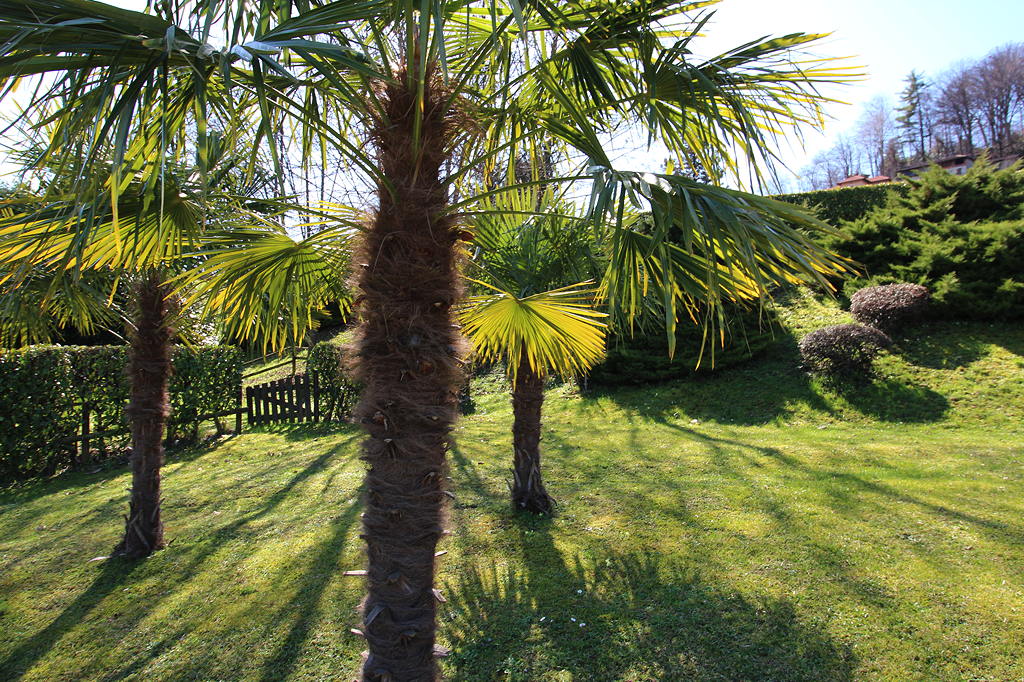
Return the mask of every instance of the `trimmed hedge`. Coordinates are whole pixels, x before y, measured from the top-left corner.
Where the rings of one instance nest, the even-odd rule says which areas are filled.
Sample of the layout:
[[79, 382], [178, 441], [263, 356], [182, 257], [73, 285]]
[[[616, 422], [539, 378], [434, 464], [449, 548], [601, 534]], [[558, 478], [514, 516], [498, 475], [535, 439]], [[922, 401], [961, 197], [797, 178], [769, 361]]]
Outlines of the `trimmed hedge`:
[[181, 429], [188, 429], [187, 437], [195, 439], [200, 423], [199, 416], [236, 409], [241, 395], [242, 375], [242, 353], [237, 347], [224, 345], [194, 348], [178, 347], [173, 358], [174, 371], [169, 386], [171, 408], [170, 423], [175, 432]]
[[920, 285], [905, 283], [868, 287], [858, 290], [851, 298], [850, 312], [857, 322], [876, 328], [891, 334], [898, 332], [922, 319], [927, 311], [930, 300], [930, 293], [926, 287]]
[[80, 411], [74, 410], [77, 396], [70, 354], [58, 347], [33, 347], [26, 350], [0, 354], [0, 443], [0, 480], [15, 478], [19, 474], [54, 473], [71, 461], [75, 448], [73, 443], [60, 444], [58, 440], [75, 434], [80, 422]]
[[[96, 346], [88, 347], [36, 346], [21, 350], [0, 352], [0, 384], [4, 389], [0, 396], [0, 480], [36, 474], [51, 474], [74, 463], [78, 443], [64, 441], [79, 434], [85, 405], [89, 407], [92, 434], [126, 426], [123, 411], [130, 395], [126, 370], [127, 350], [125, 346]], [[174, 351], [170, 393], [172, 411], [169, 422], [174, 433], [187, 429], [190, 435], [196, 435], [199, 416], [234, 409], [241, 390], [242, 360], [239, 349], [228, 346], [191, 348], [178, 346]], [[126, 435], [105, 439], [105, 443], [128, 443]]]
[[842, 222], [856, 220], [873, 210], [886, 205], [890, 195], [894, 193], [900, 196], [906, 196], [910, 188], [905, 183], [896, 182], [883, 184], [855, 187], [819, 190], [807, 192], [777, 195], [772, 198], [812, 209], [819, 218], [830, 225], [837, 225]]
[[310, 349], [307, 359], [307, 374], [317, 379], [322, 400], [321, 407], [321, 418], [328, 421], [332, 420], [345, 421], [349, 419], [360, 394], [360, 386], [350, 379], [344, 367], [344, 352], [342, 348], [329, 342], [319, 342]]
[[681, 324], [677, 326], [675, 357], [670, 360], [668, 354], [668, 341], [663, 330], [631, 337], [612, 337], [605, 360], [590, 371], [587, 384], [594, 387], [605, 387], [628, 385], [643, 385], [688, 377], [694, 374], [720, 370], [749, 360], [765, 350], [774, 342], [777, 318], [769, 308], [758, 315], [757, 311], [745, 311], [729, 317], [724, 346], [709, 339], [701, 357], [703, 338], [701, 329], [694, 325]]

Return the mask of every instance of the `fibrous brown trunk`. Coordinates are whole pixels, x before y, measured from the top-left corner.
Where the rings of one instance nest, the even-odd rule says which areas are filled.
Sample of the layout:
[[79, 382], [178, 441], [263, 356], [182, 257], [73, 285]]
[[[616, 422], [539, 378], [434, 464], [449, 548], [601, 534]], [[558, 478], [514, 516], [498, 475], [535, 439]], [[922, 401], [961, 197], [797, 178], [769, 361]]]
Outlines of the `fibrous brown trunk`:
[[544, 380], [531, 367], [524, 355], [518, 369], [512, 393], [513, 415], [513, 445], [514, 451], [512, 497], [514, 509], [540, 514], [552, 514], [554, 503], [544, 487], [541, 474], [540, 443]]
[[135, 328], [130, 336], [129, 357], [130, 401], [126, 409], [132, 436], [132, 483], [129, 514], [126, 518], [125, 536], [114, 552], [132, 558], [141, 558], [164, 546], [163, 527], [161, 516], [161, 469], [164, 459], [163, 441], [169, 409], [168, 387], [171, 370], [171, 329], [169, 323], [169, 290], [158, 271], [152, 270], [144, 273], [136, 291], [136, 311]]
[[[368, 557], [368, 593], [362, 605], [363, 631], [370, 647], [363, 666], [363, 679], [395, 682], [436, 680], [434, 554], [444, 526], [446, 457], [460, 383], [462, 340], [449, 310], [460, 294], [456, 257], [459, 232], [445, 213], [448, 194], [441, 176], [451, 124], [444, 93], [434, 83], [426, 88], [423, 112], [416, 113], [415, 96], [401, 76], [378, 93], [387, 108], [387, 117], [373, 132], [381, 169], [392, 187], [379, 186], [379, 208], [356, 260], [361, 322], [357, 337], [357, 370], [365, 388], [355, 415], [369, 434], [362, 448], [368, 465], [363, 533]], [[421, 118], [418, 144], [414, 135], [415, 118]]]

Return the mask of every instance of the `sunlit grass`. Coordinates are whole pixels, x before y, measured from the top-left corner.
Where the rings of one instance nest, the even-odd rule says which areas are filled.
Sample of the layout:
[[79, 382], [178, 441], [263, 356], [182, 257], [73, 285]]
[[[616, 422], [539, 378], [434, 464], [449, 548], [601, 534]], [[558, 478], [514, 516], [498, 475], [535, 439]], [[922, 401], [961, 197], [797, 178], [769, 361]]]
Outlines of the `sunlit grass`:
[[[509, 397], [495, 376], [477, 382], [477, 412], [461, 421], [450, 460], [455, 500], [439, 578], [447, 602], [439, 605], [442, 641], [454, 651], [443, 667], [453, 680], [772, 680], [1021, 679], [1024, 616], [1024, 332], [1010, 325], [935, 325], [882, 363], [878, 380], [840, 389], [820, 385], [794, 369], [793, 343], [785, 338], [761, 360], [705, 378], [642, 390], [581, 397], [570, 385], [551, 388], [545, 408], [544, 468], [548, 488], [561, 504], [555, 519], [527, 519], [512, 514], [506, 497], [511, 443]], [[123, 467], [69, 475], [0, 492], [0, 678], [39, 680], [118, 679], [351, 679], [364, 643], [351, 633], [363, 584], [342, 571], [361, 566], [358, 430], [294, 428], [230, 437], [204, 448], [174, 453], [165, 471], [165, 514], [170, 547], [137, 564], [105, 559], [120, 535], [129, 475]], [[803, 302], [790, 325], [809, 324], [815, 302]], [[841, 319], [827, 304], [820, 314]]]

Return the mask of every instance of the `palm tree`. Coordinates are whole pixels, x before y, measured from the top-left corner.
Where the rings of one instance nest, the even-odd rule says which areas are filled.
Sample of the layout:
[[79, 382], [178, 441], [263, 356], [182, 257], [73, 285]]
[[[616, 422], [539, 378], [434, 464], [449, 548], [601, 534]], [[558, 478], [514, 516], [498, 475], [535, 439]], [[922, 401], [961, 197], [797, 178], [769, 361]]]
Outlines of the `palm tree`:
[[568, 377], [586, 371], [604, 356], [605, 325], [600, 321], [604, 314], [594, 309], [592, 304], [596, 290], [586, 288], [588, 282], [521, 297], [496, 288], [493, 295], [476, 297], [467, 301], [467, 308], [461, 316], [464, 331], [480, 358], [505, 360], [512, 386], [513, 422], [513, 482], [510, 490], [514, 509], [540, 514], [552, 514], [554, 504], [542, 481], [540, 452], [541, 422], [545, 378], [553, 373]]
[[[110, 175], [94, 178], [90, 188], [70, 188], [58, 171], [45, 174], [51, 188], [48, 198], [28, 197], [4, 204], [0, 232], [0, 336], [27, 342], [47, 340], [54, 334], [53, 322], [71, 321], [83, 329], [124, 321], [128, 328], [128, 368], [130, 399], [125, 411], [131, 432], [132, 484], [124, 534], [113, 553], [134, 559], [145, 557], [164, 546], [161, 506], [161, 471], [164, 460], [164, 439], [170, 407], [168, 390], [175, 322], [186, 307], [203, 307], [228, 328], [244, 323], [251, 334], [263, 337], [265, 345], [279, 349], [288, 332], [300, 333], [311, 325], [310, 311], [336, 293], [338, 263], [325, 260], [338, 250], [295, 242], [278, 226], [267, 221], [253, 226], [254, 214], [239, 227], [237, 197], [220, 194], [211, 199], [211, 188], [188, 168], [174, 167], [165, 170], [158, 183], [129, 182], [111, 202]], [[255, 287], [236, 277], [235, 284], [273, 298], [243, 297], [225, 286], [220, 293], [231, 293], [230, 306], [217, 296], [205, 295], [201, 284], [208, 278], [215, 281], [217, 265], [225, 259], [245, 259], [246, 277], [260, 277], [266, 262], [284, 257], [292, 261], [283, 281]], [[205, 154], [211, 162], [206, 180], [222, 191], [233, 183], [228, 175], [235, 162], [219, 145]], [[129, 282], [126, 310], [121, 317], [108, 310], [121, 281]], [[62, 186], [66, 192], [89, 192], [89, 200], [54, 194]], [[334, 232], [318, 240], [329, 246], [339, 238]], [[70, 262], [66, 257], [77, 239], [78, 258]]]
[[[0, 76], [7, 91], [25, 75], [52, 74], [26, 108], [30, 117], [40, 102], [61, 97], [61, 127], [48, 152], [58, 156], [71, 140], [114, 138], [116, 149], [127, 148], [134, 117], [143, 112], [155, 122], [142, 144], [159, 157], [162, 139], [204, 133], [213, 108], [228, 116], [240, 103], [232, 94], [242, 92], [260, 107], [259, 135], [277, 155], [277, 139], [287, 132], [310, 150], [329, 145], [374, 188], [375, 206], [355, 262], [359, 373], [365, 388], [357, 414], [368, 434], [363, 453], [369, 465], [363, 535], [369, 564], [362, 622], [370, 650], [363, 667], [363, 679], [420, 680], [435, 678], [435, 549], [443, 530], [445, 460], [454, 418], [463, 342], [452, 311], [461, 294], [459, 272], [461, 221], [481, 209], [472, 181], [523, 150], [565, 148], [582, 162], [544, 183], [590, 182], [593, 229], [607, 234], [615, 266], [625, 266], [610, 288], [609, 304], [632, 315], [635, 296], [651, 283], [661, 286], [670, 339], [677, 311], [692, 291], [717, 302], [736, 281], [756, 293], [780, 278], [820, 280], [845, 265], [793, 227], [824, 228], [808, 215], [774, 201], [665, 174], [646, 174], [616, 168], [608, 153], [608, 139], [629, 124], [662, 141], [676, 157], [685, 148], [702, 155], [750, 164], [772, 159], [770, 141], [780, 131], [821, 120], [818, 85], [851, 75], [820, 61], [794, 56], [818, 36], [799, 34], [749, 43], [709, 59], [694, 59], [692, 43], [706, 23], [705, 3], [676, 0], [555, 0], [476, 2], [229, 2], [159, 4], [168, 17], [144, 15], [82, 0], [19, 0], [0, 5]], [[644, 247], [621, 237], [627, 205], [652, 209], [656, 227]], [[692, 269], [678, 270], [662, 244], [668, 226], [681, 226]]]
[[540, 514], [551, 514], [555, 504], [542, 482], [540, 453], [541, 421], [545, 379], [553, 373], [565, 377], [580, 375], [599, 361], [604, 355], [605, 316], [595, 308], [596, 291], [586, 279], [600, 275], [600, 245], [592, 243], [590, 228], [569, 203], [558, 204], [551, 188], [538, 191], [532, 188], [525, 191], [507, 190], [485, 203], [495, 210], [476, 215], [470, 223], [475, 248], [472, 263], [480, 271], [478, 284], [486, 293], [468, 299], [460, 309], [460, 323], [478, 358], [504, 361], [512, 386], [513, 422], [513, 460], [511, 494], [513, 509]]

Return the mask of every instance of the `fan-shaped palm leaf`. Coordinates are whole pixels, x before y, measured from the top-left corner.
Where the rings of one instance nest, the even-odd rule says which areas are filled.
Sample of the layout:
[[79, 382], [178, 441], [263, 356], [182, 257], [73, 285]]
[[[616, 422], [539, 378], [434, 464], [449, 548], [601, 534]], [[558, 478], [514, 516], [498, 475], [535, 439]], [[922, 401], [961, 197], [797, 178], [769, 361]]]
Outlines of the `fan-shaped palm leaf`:
[[524, 359], [537, 375], [544, 376], [550, 373], [572, 376], [585, 372], [603, 357], [606, 326], [603, 321], [606, 315], [593, 308], [595, 291], [589, 281], [519, 298], [512, 294], [493, 287], [494, 295], [469, 298], [459, 313], [464, 332], [473, 344], [474, 351], [484, 360], [505, 360], [513, 383]]

